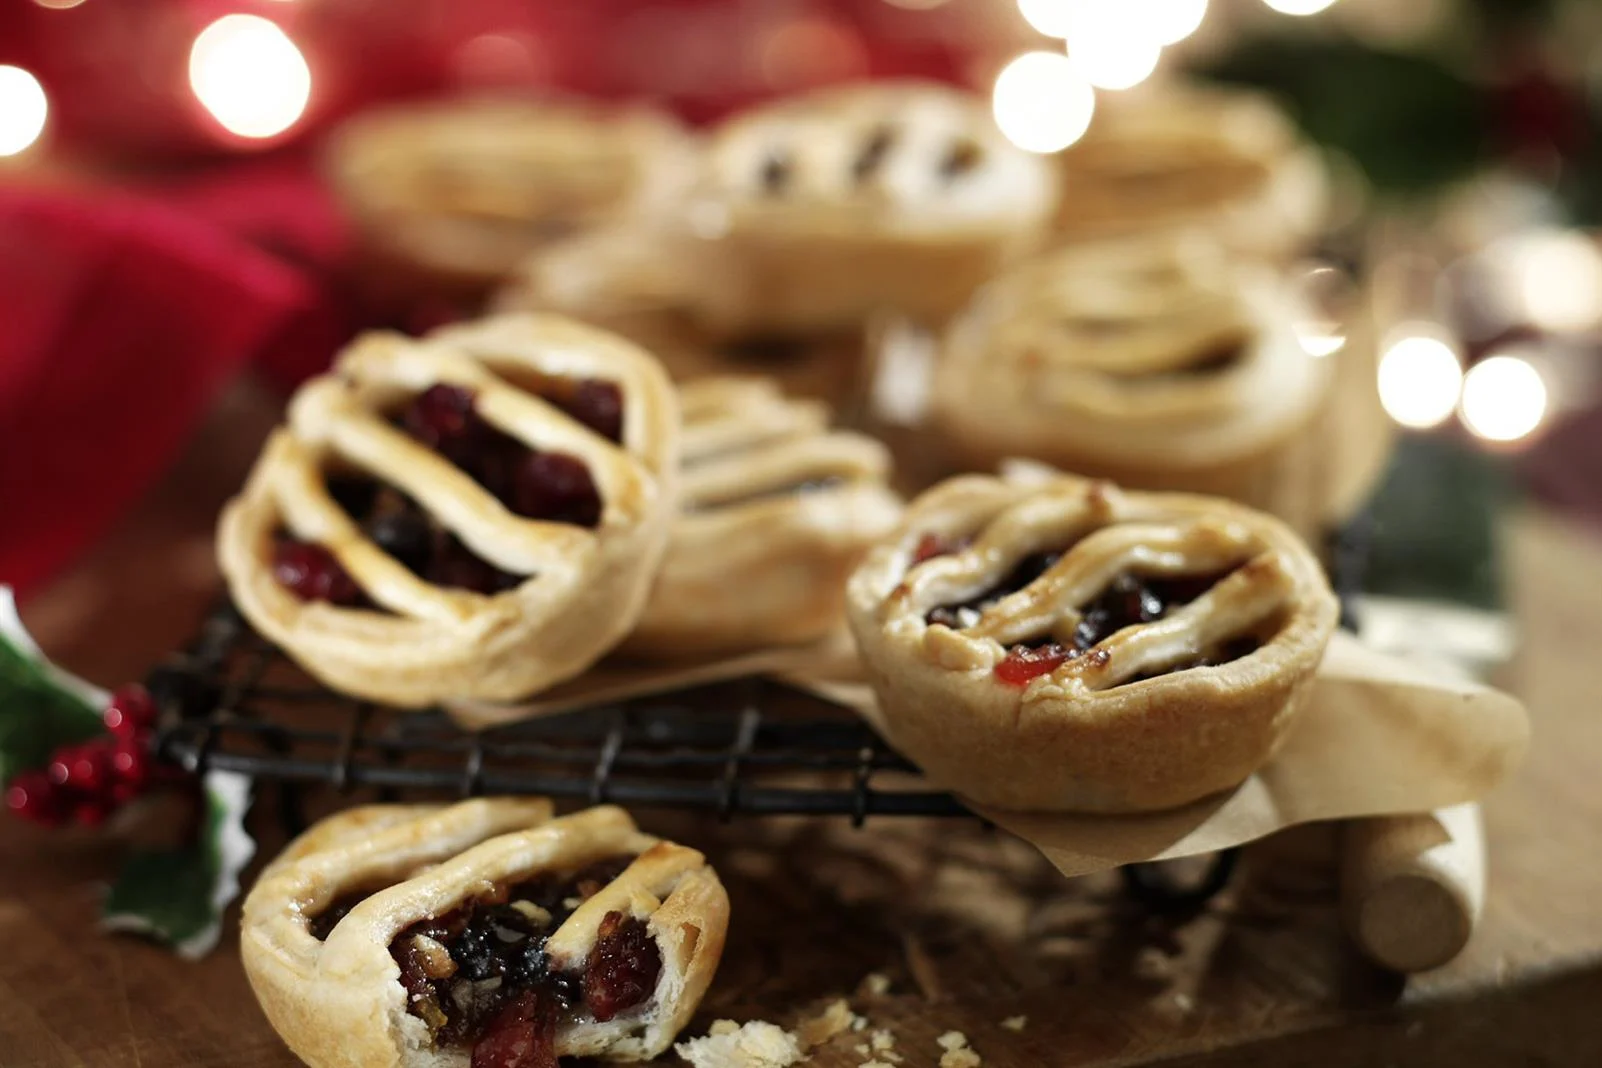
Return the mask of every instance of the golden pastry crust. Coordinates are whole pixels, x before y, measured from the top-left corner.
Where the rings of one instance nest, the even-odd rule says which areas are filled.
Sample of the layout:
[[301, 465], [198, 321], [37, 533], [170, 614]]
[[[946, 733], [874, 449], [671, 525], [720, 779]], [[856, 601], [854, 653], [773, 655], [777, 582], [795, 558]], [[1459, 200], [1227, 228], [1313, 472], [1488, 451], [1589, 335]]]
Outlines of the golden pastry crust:
[[934, 322], [947, 317], [1004, 260], [1031, 244], [1055, 203], [1049, 163], [1008, 143], [995, 126], [985, 100], [950, 87], [909, 80], [828, 88], [748, 110], [712, 130], [691, 222], [720, 245], [725, 267], [697, 310], [698, 317], [718, 330], [814, 331], [859, 323], [875, 310], [889, 309]]
[[[404, 929], [489, 893], [493, 887], [548, 872], [569, 871], [623, 852], [636, 858], [622, 873], [575, 909], [548, 938], [547, 952], [555, 970], [582, 968], [604, 915], [614, 910], [644, 920], [663, 960], [655, 990], [643, 1005], [602, 1023], [581, 1010], [570, 1015], [557, 1029], [556, 1050], [562, 1056], [594, 1056], [616, 1061], [646, 1060], [666, 1049], [694, 1012], [716, 970], [727, 928], [728, 900], [720, 882], [698, 852], [641, 834], [622, 810], [604, 806], [554, 820], [544, 800], [500, 798], [471, 801], [452, 806], [373, 806], [333, 817], [309, 831], [265, 871], [245, 901], [241, 927], [241, 954], [252, 986], [270, 1022], [295, 1053], [313, 1068], [456, 1068], [469, 1062], [466, 1047], [435, 1047], [424, 1020], [410, 1013], [390, 944]], [[337, 898], [375, 887], [318, 941], [311, 922]]]
[[[491, 319], [445, 329], [422, 339], [371, 333], [341, 355], [335, 374], [308, 382], [291, 402], [288, 425], [272, 435], [243, 492], [223, 510], [217, 551], [236, 604], [257, 629], [324, 682], [345, 692], [410, 708], [452, 698], [517, 699], [579, 673], [623, 638], [642, 610], [652, 576], [664, 550], [676, 497], [678, 422], [676, 401], [664, 373], [646, 353], [614, 336], [556, 317], [522, 316]], [[444, 383], [470, 389], [480, 418], [532, 448], [569, 454], [588, 466], [603, 504], [595, 528], [519, 517], [451, 462], [385, 421], [384, 413], [433, 385]], [[401, 491], [478, 557], [510, 575], [530, 577], [494, 595], [430, 584], [379, 548], [329, 494], [323, 472], [333, 464], [347, 465]], [[329, 551], [376, 608], [353, 608], [299, 598], [276, 580], [271, 562], [278, 529]], [[552, 379], [598, 378], [616, 384], [623, 399], [622, 445], [607, 440], [528, 390]]]
[[1052, 251], [997, 278], [947, 332], [932, 391], [935, 417], [967, 459], [985, 468], [1008, 456], [1027, 456], [1082, 473], [1118, 478], [1134, 485], [1234, 494], [1240, 475], [1267, 458], [1313, 419], [1328, 390], [1333, 365], [1306, 352], [1295, 333], [1295, 305], [1280, 286], [1253, 268], [1225, 263], [1213, 248], [1195, 242], [1162, 238], [1131, 240]]
[[427, 104], [412, 104], [366, 113], [344, 124], [331, 141], [327, 167], [335, 189], [351, 211], [369, 248], [382, 258], [440, 280], [475, 288], [504, 279], [531, 250], [636, 209], [667, 189], [669, 174], [687, 180], [693, 161], [689, 135], [668, 115], [643, 107], [618, 108], [573, 101], [470, 99]]
[[865, 435], [827, 429], [830, 414], [824, 404], [788, 398], [768, 379], [725, 377], [688, 382], [680, 392], [684, 423], [682, 492], [670, 544], [645, 611], [625, 649], [651, 655], [701, 655], [815, 640], [842, 621], [845, 580], [869, 545], [892, 530], [900, 515], [900, 500], [886, 485], [892, 463], [887, 448]]
[[713, 338], [826, 333], [856, 327], [882, 309], [936, 322], [953, 313], [999, 264], [1037, 242], [1055, 196], [1049, 163], [1011, 145], [996, 129], [984, 101], [951, 87], [917, 82], [890, 82], [825, 89], [751, 109], [715, 127], [705, 138], [696, 180], [677, 210], [636, 216], [614, 227], [533, 256], [501, 299], [501, 306], [551, 308], [608, 322], [677, 314]]
[[1098, 98], [1097, 116], [1085, 138], [1057, 157], [1061, 187], [1055, 224], [1059, 240], [1074, 242], [1166, 229], [1198, 230], [1233, 251], [1276, 258], [1291, 255], [1309, 241], [1323, 221], [1328, 197], [1323, 165], [1315, 150], [1302, 142], [1290, 120], [1265, 98], [1242, 91], [1154, 86], [1127, 94], [1108, 94]]
[[[1269, 758], [1288, 724], [1336, 622], [1337, 605], [1314, 557], [1292, 532], [1276, 520], [1227, 501], [1183, 495], [1125, 493], [1108, 484], [1064, 476], [962, 476], [941, 484], [914, 501], [898, 534], [875, 548], [849, 581], [848, 614], [889, 738], [935, 780], [983, 804], [1018, 810], [1140, 811], [1177, 806], [1238, 784]], [[1081, 649], [1080, 635], [1094, 604], [1125, 574], [1152, 581], [1199, 580], [1204, 589], [1145, 622], [1133, 622]], [[1005, 593], [1005, 578], [1031, 554], [1062, 552], [1016, 592]], [[926, 621], [932, 610], [982, 599], [954, 626]], [[1018, 645], [1039, 649], [1042, 642], [1058, 643], [1058, 652], [1020, 673]], [[935, 538], [947, 551], [931, 554], [925, 538]]]

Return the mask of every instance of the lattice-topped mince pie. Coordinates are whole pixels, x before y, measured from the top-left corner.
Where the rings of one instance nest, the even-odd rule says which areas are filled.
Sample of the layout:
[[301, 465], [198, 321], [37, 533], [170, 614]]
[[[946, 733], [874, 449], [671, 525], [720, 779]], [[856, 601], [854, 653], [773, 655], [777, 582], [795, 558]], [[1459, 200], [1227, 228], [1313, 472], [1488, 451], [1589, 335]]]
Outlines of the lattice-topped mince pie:
[[1056, 158], [1061, 189], [1055, 224], [1059, 241], [1078, 242], [1118, 235], [1180, 229], [1197, 231], [1237, 252], [1280, 257], [1305, 246], [1323, 221], [1327, 198], [1326, 177], [1317, 152], [1300, 139], [1290, 120], [1265, 98], [1239, 91], [1153, 85], [1129, 94], [1108, 94], [1098, 97], [1096, 119], [1084, 138]]
[[334, 186], [352, 213], [368, 246], [390, 261], [444, 281], [483, 287], [503, 279], [532, 249], [597, 226], [673, 187], [675, 174], [687, 178], [693, 161], [687, 134], [668, 116], [642, 107], [620, 108], [575, 102], [469, 99], [422, 105], [410, 104], [365, 114], [345, 124], [332, 140], [329, 167]]
[[410, 707], [452, 698], [515, 699], [571, 677], [618, 643], [639, 615], [666, 543], [676, 500], [679, 428], [676, 400], [663, 372], [647, 354], [619, 338], [561, 318], [524, 316], [482, 320], [414, 339], [391, 334], [367, 334], [340, 357], [335, 373], [306, 383], [291, 402], [287, 425], [272, 434], [243, 492], [224, 511], [217, 540], [220, 559], [236, 604], [258, 630], [325, 683], [350, 694]]
[[610, 1061], [644, 1061], [666, 1050], [694, 1012], [717, 968], [728, 923], [728, 900], [720, 881], [698, 852], [641, 834], [622, 810], [604, 806], [554, 820], [544, 800], [496, 798], [452, 805], [378, 805], [343, 811], [306, 832], [264, 871], [245, 902], [241, 924], [242, 957], [253, 989], [271, 1023], [290, 1048], [312, 1068], [554, 1068], [559, 1056], [588, 1056]]
[[848, 614], [891, 741], [939, 782], [983, 804], [1018, 810], [1136, 811], [1173, 807], [1234, 786], [1268, 759], [1286, 729], [1336, 622], [1337, 604], [1313, 555], [1283, 523], [1230, 502], [1194, 496], [1126, 493], [1107, 483], [1062, 476], [998, 478], [965, 475], [940, 484], [911, 504], [899, 533], [873, 550], [849, 582]]
[[654, 654], [700, 654], [811, 640], [824, 634], [842, 621], [845, 579], [868, 546], [892, 530], [900, 516], [900, 499], [885, 485], [891, 468], [888, 450], [875, 440], [856, 433], [828, 430], [828, 411], [823, 404], [787, 398], [769, 379], [715, 378], [689, 383], [680, 389], [684, 426], [680, 512], [648, 605], [626, 648]]
[[1054, 204], [1053, 179], [1047, 162], [1010, 144], [995, 127], [985, 100], [933, 83], [892, 82], [828, 88], [750, 109], [712, 130], [690, 221], [700, 235], [715, 242], [723, 267], [703, 299], [698, 316], [717, 330], [751, 332], [811, 331], [857, 325], [874, 310], [889, 309], [936, 322], [946, 317], [1006, 258], [1034, 241]]
[[1150, 488], [1195, 490], [1254, 500], [1255, 483], [1273, 476], [1277, 451], [1311, 423], [1329, 388], [1332, 362], [1309, 355], [1296, 336], [1294, 305], [1282, 287], [1253, 268], [1225, 263], [1209, 245], [1180, 240], [1133, 239], [1053, 251], [1016, 267], [988, 286], [947, 332], [933, 387], [934, 417], [970, 463], [984, 468], [1009, 455], [1035, 458], [1074, 471]]

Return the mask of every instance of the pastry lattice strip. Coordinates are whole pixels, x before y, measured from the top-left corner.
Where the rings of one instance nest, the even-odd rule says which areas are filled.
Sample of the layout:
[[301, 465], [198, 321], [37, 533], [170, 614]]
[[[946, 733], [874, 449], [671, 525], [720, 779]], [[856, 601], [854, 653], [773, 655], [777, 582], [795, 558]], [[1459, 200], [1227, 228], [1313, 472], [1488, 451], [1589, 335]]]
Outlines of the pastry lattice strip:
[[552, 584], [577, 581], [597, 535], [591, 529], [519, 516], [449, 460], [390, 425], [378, 414], [393, 403], [441, 383], [473, 390], [475, 411], [485, 422], [534, 450], [567, 452], [588, 465], [605, 505], [602, 522], [642, 497], [641, 475], [633, 459], [622, 449], [541, 398], [518, 389], [471, 360], [441, 346], [374, 335], [360, 342], [340, 363], [341, 379], [329, 378], [310, 383], [297, 395], [289, 414], [289, 433], [276, 436], [269, 448], [276, 452], [272, 493], [286, 526], [295, 537], [323, 544], [374, 602], [398, 614], [450, 622], [471, 611], [484, 595], [436, 586], [418, 577], [378, 547], [328, 493], [322, 472], [332, 456], [403, 492], [480, 558], [510, 574], [535, 575]]
[[821, 404], [786, 399], [771, 383], [755, 380], [713, 380], [684, 388], [684, 473], [680, 499], [684, 512], [702, 511], [763, 496], [808, 483], [842, 483], [865, 480], [883, 481], [886, 470], [884, 450], [877, 444], [856, 434], [826, 431], [827, 411]]
[[1121, 497], [1110, 492], [1034, 497], [1004, 510], [967, 549], [923, 563], [910, 578], [919, 603], [971, 597], [990, 587], [1024, 556], [1070, 542], [1073, 546], [1032, 582], [990, 604], [962, 634], [976, 640], [993, 640], [1004, 646], [1050, 638], [1067, 648], [1074, 648], [1074, 634], [1084, 616], [1081, 608], [1099, 596], [1119, 575], [1132, 572], [1148, 576], [1185, 577], [1229, 572], [1206, 592], [1158, 619], [1126, 626], [1057, 668], [1052, 675], [1064, 681], [1077, 680], [1091, 690], [1106, 689], [1172, 665], [1251, 632], [1286, 607], [1295, 582], [1277, 553], [1263, 550], [1259, 541], [1239, 524], [1207, 518], [1157, 523], [1121, 516]]

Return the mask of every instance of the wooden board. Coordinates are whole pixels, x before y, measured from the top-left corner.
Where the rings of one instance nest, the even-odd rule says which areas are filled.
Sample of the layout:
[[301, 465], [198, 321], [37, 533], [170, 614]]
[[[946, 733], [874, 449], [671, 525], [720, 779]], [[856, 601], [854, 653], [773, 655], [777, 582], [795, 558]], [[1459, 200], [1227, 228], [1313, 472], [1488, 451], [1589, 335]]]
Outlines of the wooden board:
[[[1467, 952], [1446, 969], [1405, 982], [1358, 959], [1338, 929], [1329, 829], [1313, 829], [1251, 849], [1234, 891], [1195, 916], [1157, 918], [1125, 899], [1113, 875], [1065, 882], [1027, 847], [973, 823], [881, 820], [855, 831], [844, 821], [747, 820], [726, 826], [677, 814], [638, 813], [644, 825], [709, 850], [732, 891], [734, 918], [727, 958], [699, 1024], [720, 1016], [796, 1023], [878, 971], [893, 984], [885, 997], [853, 996], [853, 1007], [893, 1033], [908, 1068], [933, 1068], [942, 1031], [962, 1030], [991, 1067], [1153, 1064], [1209, 1066], [1325, 1064], [1602, 1065], [1602, 858], [1595, 847], [1602, 803], [1596, 775], [1602, 728], [1596, 709], [1602, 641], [1602, 545], [1548, 519], [1524, 515], [1510, 525], [1512, 597], [1525, 645], [1507, 680], [1534, 709], [1537, 735], [1528, 767], [1485, 806], [1492, 876], [1481, 928]], [[294, 1065], [255, 1007], [231, 943], [195, 965], [135, 940], [93, 934], [98, 898], [120, 847], [84, 832], [50, 833], [0, 818], [0, 1066], [242, 1068]], [[25, 614], [46, 646], [66, 664], [108, 685], [137, 675], [199, 619], [211, 584], [209, 520], [251, 453], [239, 443], [270, 414], [244, 395], [222, 413], [171, 480], [75, 574], [34, 603]], [[862, 1035], [845, 1035], [818, 1052], [811, 1063], [826, 1068], [860, 1065]], [[270, 805], [258, 805], [255, 823], [267, 851], [279, 844]], [[1020, 1033], [1001, 1026], [1016, 1014], [1030, 1020]]]

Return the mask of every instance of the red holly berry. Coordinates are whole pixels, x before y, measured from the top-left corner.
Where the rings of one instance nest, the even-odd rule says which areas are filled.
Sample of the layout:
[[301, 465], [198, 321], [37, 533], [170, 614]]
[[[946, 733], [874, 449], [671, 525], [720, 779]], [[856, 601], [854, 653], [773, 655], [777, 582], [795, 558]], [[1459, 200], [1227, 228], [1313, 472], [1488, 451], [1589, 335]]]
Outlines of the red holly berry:
[[111, 797], [119, 803], [125, 803], [140, 793], [150, 780], [152, 769], [149, 751], [143, 739], [119, 739], [112, 753], [111, 766], [114, 778], [110, 793]]
[[74, 792], [94, 796], [102, 795], [110, 786], [114, 778], [112, 760], [115, 743], [111, 737], [99, 737], [75, 746], [63, 746], [57, 750], [46, 771], [51, 782], [59, 786], [66, 786]]
[[61, 791], [42, 770], [27, 770], [16, 775], [5, 792], [6, 809], [18, 816], [48, 826], [53, 826], [62, 823], [65, 813]]
[[73, 809], [73, 818], [79, 825], [87, 827], [97, 827], [104, 823], [117, 806], [109, 797], [90, 797], [78, 800]]
[[153, 727], [157, 717], [157, 708], [150, 694], [141, 684], [130, 684], [117, 690], [103, 713], [103, 721], [108, 730], [119, 739], [141, 735]]

